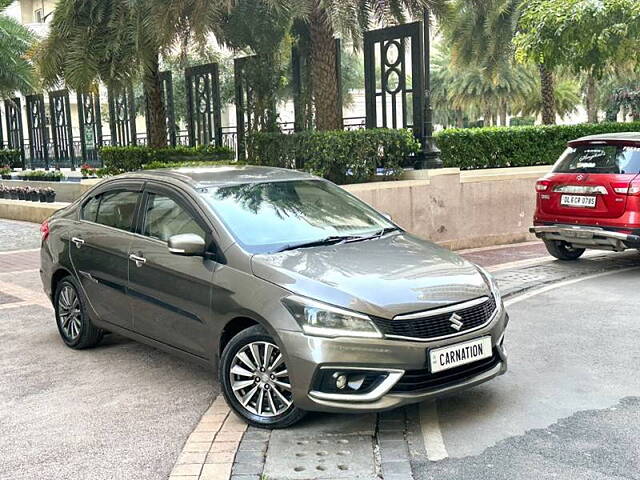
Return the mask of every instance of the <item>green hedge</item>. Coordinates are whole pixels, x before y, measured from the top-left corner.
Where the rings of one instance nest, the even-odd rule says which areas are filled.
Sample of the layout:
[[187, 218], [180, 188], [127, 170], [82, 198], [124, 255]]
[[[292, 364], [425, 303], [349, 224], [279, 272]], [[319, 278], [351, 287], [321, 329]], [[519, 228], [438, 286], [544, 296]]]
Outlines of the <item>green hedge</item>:
[[290, 134], [257, 132], [250, 135], [248, 141], [249, 163], [287, 168], [296, 168], [306, 170], [340, 184], [369, 182], [375, 174], [377, 168], [382, 168], [385, 176], [389, 178], [395, 178], [400, 174], [406, 157], [417, 152], [421, 148], [409, 130], [374, 129], [362, 129], [353, 131], [308, 131]]
[[106, 169], [111, 172], [120, 172], [140, 170], [146, 165], [152, 163], [156, 165], [180, 162], [203, 162], [232, 161], [234, 157], [234, 151], [226, 147], [203, 146], [193, 147], [182, 147], [153, 148], [142, 146], [127, 146], [123, 147], [104, 147], [99, 150]]
[[458, 167], [462, 169], [476, 169], [554, 164], [565, 148], [568, 141], [587, 135], [613, 132], [640, 131], [640, 122], [635, 123], [613, 123], [543, 126], [501, 127], [444, 130], [436, 134], [436, 143], [442, 152], [441, 156], [446, 167]]
[[21, 156], [20, 155], [20, 151], [18, 150], [0, 149], [0, 166], [7, 166], [13, 168], [18, 168], [22, 166]]

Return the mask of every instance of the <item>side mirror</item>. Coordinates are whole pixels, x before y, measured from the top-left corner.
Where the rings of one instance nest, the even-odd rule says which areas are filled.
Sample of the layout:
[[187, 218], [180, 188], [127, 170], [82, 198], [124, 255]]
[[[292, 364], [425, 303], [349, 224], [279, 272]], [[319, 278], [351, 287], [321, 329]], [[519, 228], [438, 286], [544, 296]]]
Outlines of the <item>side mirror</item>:
[[203, 256], [205, 252], [205, 242], [203, 238], [195, 234], [187, 233], [189, 234], [180, 234], [172, 236], [168, 240], [168, 248], [171, 253], [186, 256]]
[[383, 212], [381, 212], [382, 216], [387, 219], [387, 220], [392, 221], [392, 217], [389, 213]]

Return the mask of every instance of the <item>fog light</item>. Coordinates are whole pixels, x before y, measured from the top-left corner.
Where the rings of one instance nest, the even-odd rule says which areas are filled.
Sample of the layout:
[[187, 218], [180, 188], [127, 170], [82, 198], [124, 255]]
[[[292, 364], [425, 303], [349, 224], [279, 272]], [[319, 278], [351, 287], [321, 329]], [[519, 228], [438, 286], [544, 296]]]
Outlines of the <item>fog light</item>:
[[347, 376], [343, 374], [337, 373], [335, 375], [334, 373], [335, 380], [335, 384], [337, 389], [342, 390], [347, 386]]

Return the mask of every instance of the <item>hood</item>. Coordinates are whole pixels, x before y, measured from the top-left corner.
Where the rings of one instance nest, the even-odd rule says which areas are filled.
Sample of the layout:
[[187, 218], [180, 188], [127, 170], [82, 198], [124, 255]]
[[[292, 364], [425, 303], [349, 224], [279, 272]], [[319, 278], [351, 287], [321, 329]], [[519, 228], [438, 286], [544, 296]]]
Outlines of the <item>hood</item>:
[[256, 276], [280, 286], [296, 294], [353, 310], [385, 318], [391, 318], [399, 314], [410, 313], [468, 300], [489, 294], [489, 288], [475, 266], [449, 250], [405, 233], [401, 233], [370, 240], [331, 246], [305, 248], [272, 254], [261, 254], [252, 256], [252, 270]]

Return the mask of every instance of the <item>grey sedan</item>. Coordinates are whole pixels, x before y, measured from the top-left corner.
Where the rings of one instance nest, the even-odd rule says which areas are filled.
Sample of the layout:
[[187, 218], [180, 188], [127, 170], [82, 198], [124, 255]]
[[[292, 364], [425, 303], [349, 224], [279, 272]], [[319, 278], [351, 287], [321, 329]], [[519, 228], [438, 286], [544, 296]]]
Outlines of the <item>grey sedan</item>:
[[203, 167], [124, 174], [104, 181], [42, 224], [41, 275], [45, 292], [51, 297], [61, 338], [71, 348], [94, 347], [107, 332], [114, 332], [214, 367], [218, 373], [228, 405], [251, 424], [271, 428], [285, 427], [299, 420], [306, 411], [361, 412], [383, 410], [480, 384], [506, 371], [504, 332], [508, 319], [497, 287], [487, 272], [447, 250], [405, 232], [385, 216], [328, 181], [297, 171], [260, 167]]

